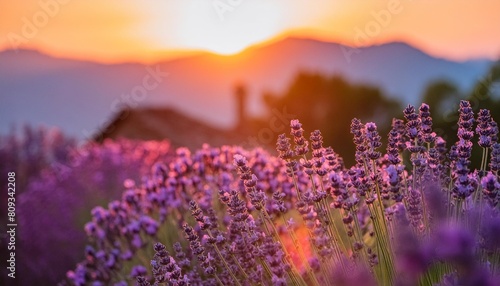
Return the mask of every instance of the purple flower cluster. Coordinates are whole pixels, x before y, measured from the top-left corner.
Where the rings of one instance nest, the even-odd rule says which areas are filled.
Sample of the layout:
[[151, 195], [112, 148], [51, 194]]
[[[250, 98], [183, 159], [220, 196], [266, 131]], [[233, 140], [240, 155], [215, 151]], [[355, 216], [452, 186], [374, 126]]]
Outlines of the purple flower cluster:
[[[117, 254], [115, 264], [98, 263], [91, 257], [87, 256], [74, 271], [68, 272], [69, 284], [84, 285], [96, 280], [107, 284], [120, 283], [122, 276], [112, 274], [129, 269], [136, 270], [125, 275], [129, 284], [135, 277], [140, 256], [144, 256], [157, 240], [167, 239], [173, 243], [165, 245], [172, 254], [174, 249], [178, 256], [170, 256], [182, 270], [182, 279], [192, 284], [216, 284], [218, 279], [227, 284], [235, 284], [235, 277], [259, 282], [266, 274], [275, 281], [286, 281], [286, 272], [290, 266], [284, 267], [281, 263], [287, 259], [282, 245], [275, 242], [270, 233], [262, 234], [262, 224], [273, 215], [285, 211], [290, 202], [284, 202], [284, 197], [293, 197], [291, 184], [286, 184], [289, 180], [284, 171], [286, 167], [280, 159], [272, 157], [262, 150], [257, 149], [250, 153], [237, 147], [212, 148], [205, 146], [194, 154], [183, 148], [178, 149], [175, 157], [166, 164], [155, 165], [150, 176], [144, 178], [140, 187], [128, 179], [121, 201], [110, 202], [107, 209], [98, 207], [92, 211], [92, 220], [85, 227], [92, 246], [102, 252], [106, 258], [113, 253]], [[183, 237], [171, 231], [177, 227], [184, 231], [190, 248], [173, 242]], [[157, 280], [162, 268], [153, 273], [151, 266], [143, 265], [148, 268], [148, 277]], [[255, 219], [250, 212], [265, 209], [267, 217]], [[220, 214], [221, 205], [227, 208], [227, 214]], [[186, 263], [186, 259], [193, 259], [197, 263]], [[149, 281], [140, 278], [145, 286]], [[248, 201], [240, 194], [248, 194]], [[224, 257], [226, 263], [221, 263], [220, 257]]]
[[477, 120], [478, 123], [476, 128], [476, 132], [479, 137], [478, 145], [484, 148], [491, 148], [492, 145], [497, 142], [498, 138], [497, 139], [498, 133], [498, 127], [496, 122], [492, 118], [489, 110], [481, 109], [479, 112]]
[[[135, 283], [139, 285], [288, 285], [417, 285], [494, 285], [499, 283], [500, 245], [496, 238], [500, 233], [500, 214], [498, 208], [500, 145], [496, 143], [497, 127], [488, 112], [480, 111], [477, 128], [470, 104], [464, 101], [460, 103], [459, 140], [448, 153], [445, 141], [433, 131], [430, 107], [423, 103], [418, 110], [409, 105], [404, 111], [405, 120], [394, 119], [389, 136], [385, 155], [381, 150], [381, 139], [375, 123], [363, 123], [357, 119], [352, 120], [351, 129], [356, 147], [356, 166], [345, 167], [342, 159], [329, 147], [324, 147], [321, 131], [313, 131], [308, 139], [298, 119], [290, 123], [292, 140], [283, 134], [278, 137], [277, 147], [278, 157], [259, 149], [248, 151], [237, 146], [216, 148], [205, 146], [193, 153], [183, 148], [177, 150], [175, 157], [153, 167], [152, 173], [144, 177], [139, 185], [129, 181], [121, 200], [110, 203], [107, 209], [98, 207], [92, 211], [92, 221], [85, 226], [91, 242], [84, 260], [68, 273], [68, 283], [73, 285]], [[479, 171], [474, 171], [470, 161], [474, 132], [478, 135], [484, 158]], [[143, 261], [149, 256], [150, 264]]]
[[[19, 266], [21, 271], [32, 274], [21, 278], [25, 284], [54, 284], [64, 277], [68, 265], [76, 263], [80, 258], [86, 242], [83, 226], [90, 217], [90, 211], [94, 206], [99, 205], [121, 196], [123, 191], [123, 182], [127, 179], [137, 180], [141, 178], [138, 172], [147, 172], [157, 160], [168, 158], [169, 149], [169, 142], [139, 142], [123, 140], [115, 142], [107, 141], [101, 145], [91, 144], [68, 150], [67, 160], [60, 160], [45, 168], [38, 177], [31, 178], [30, 182], [18, 197], [17, 209], [19, 224], [24, 226], [19, 229], [19, 256], [32, 258], [23, 260]], [[95, 211], [94, 216], [102, 215], [101, 211]], [[65, 255], [53, 255], [56, 251]]]
[[461, 101], [460, 104], [459, 114], [460, 116], [458, 124], [459, 128], [457, 133], [459, 140], [454, 146], [452, 150], [453, 155], [452, 158], [452, 165], [454, 177], [454, 182], [453, 195], [460, 200], [464, 200], [470, 196], [475, 191], [477, 183], [473, 175], [470, 171], [470, 159], [473, 145], [472, 140], [473, 136], [474, 114], [469, 102], [465, 101]]

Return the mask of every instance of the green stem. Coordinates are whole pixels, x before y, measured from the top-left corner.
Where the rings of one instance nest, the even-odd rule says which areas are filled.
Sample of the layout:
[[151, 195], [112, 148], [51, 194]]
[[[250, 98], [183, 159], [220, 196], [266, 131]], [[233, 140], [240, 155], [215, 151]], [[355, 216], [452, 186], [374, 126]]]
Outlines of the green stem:
[[[275, 226], [265, 208], [264, 207], [260, 209], [263, 214], [265, 219], [264, 224], [268, 223], [273, 231], [276, 241], [279, 242], [285, 254], [288, 259], [291, 258], [291, 257], [282, 240]], [[319, 285], [316, 280], [306, 260], [307, 265], [306, 269], [308, 274], [313, 282], [316, 282], [315, 285]], [[288, 262], [292, 268], [294, 272], [298, 274], [299, 272], [296, 267], [292, 260], [288, 260]], [[299, 276], [305, 286], [306, 284], [304, 280], [303, 282], [303, 278]]]
[[241, 284], [240, 283], [231, 269], [222, 255], [217, 245], [214, 245], [214, 249], [216, 250], [217, 254], [223, 263], [228, 272], [231, 276], [235, 282], [235, 284], [241, 286]]

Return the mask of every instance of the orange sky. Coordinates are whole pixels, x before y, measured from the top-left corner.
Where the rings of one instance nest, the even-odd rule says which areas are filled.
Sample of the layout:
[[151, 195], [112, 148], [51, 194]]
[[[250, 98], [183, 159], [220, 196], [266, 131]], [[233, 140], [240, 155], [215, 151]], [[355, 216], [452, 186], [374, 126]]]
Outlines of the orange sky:
[[500, 58], [500, 1], [496, 0], [390, 0], [380, 1], [342, 0], [107, 0], [23, 0], [0, 2], [0, 50], [19, 47], [39, 49], [51, 55], [108, 62], [131, 61], [153, 61], [161, 57], [172, 57], [188, 50], [205, 50], [225, 54], [237, 52], [251, 45], [291, 35], [319, 38], [356, 46], [398, 40], [406, 41], [433, 55], [460, 60], [482, 57], [493, 59]]

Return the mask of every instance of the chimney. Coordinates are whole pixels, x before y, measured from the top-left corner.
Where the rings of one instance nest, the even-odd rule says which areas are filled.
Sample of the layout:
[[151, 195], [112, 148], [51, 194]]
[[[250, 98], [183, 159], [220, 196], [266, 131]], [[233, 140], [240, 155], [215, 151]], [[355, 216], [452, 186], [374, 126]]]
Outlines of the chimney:
[[[248, 96], [246, 88], [244, 84], [237, 84], [235, 87], [234, 92], [236, 100], [236, 108], [237, 116], [236, 129], [243, 128], [247, 123], [246, 104], [247, 96]], [[239, 130], [240, 132], [244, 130]]]

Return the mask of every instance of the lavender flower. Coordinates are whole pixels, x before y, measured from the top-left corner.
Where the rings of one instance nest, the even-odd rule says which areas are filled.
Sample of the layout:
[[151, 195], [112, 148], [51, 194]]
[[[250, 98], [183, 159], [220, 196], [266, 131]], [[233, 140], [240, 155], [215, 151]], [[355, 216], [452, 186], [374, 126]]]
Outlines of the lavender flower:
[[145, 276], [147, 274], [147, 270], [144, 266], [140, 265], [136, 266], [134, 266], [131, 271], [130, 275], [132, 278], [136, 278], [140, 276]]
[[288, 160], [292, 158], [294, 155], [292, 150], [291, 149], [290, 139], [285, 136], [287, 135], [284, 134], [280, 134], [278, 138], [277, 144], [276, 144], [278, 152], [279, 152], [279, 157], [284, 160]]
[[311, 146], [312, 150], [313, 150], [312, 155], [314, 158], [321, 158], [323, 155], [323, 138], [320, 130], [316, 130], [312, 132], [310, 138], [311, 142]]
[[485, 197], [488, 199], [489, 204], [493, 207], [495, 207], [498, 203], [499, 196], [498, 196], [500, 188], [500, 183], [498, 182], [498, 178], [493, 173], [489, 172], [486, 176], [481, 179], [481, 183]]
[[375, 124], [376, 123], [370, 122], [365, 125], [366, 130], [365, 131], [368, 147], [367, 153], [367, 157], [372, 160], [377, 160], [381, 156], [380, 152], [376, 151], [375, 150], [379, 148], [382, 145], [380, 141], [381, 139], [377, 131], [377, 128]]
[[[177, 150], [175, 157], [156, 165], [151, 172], [143, 176], [142, 182], [127, 181], [122, 198], [109, 204], [107, 208], [97, 207], [92, 212], [92, 219], [86, 226], [90, 241], [83, 261], [67, 274], [69, 283], [73, 285], [110, 285], [128, 283], [135, 277], [139, 285], [161, 284], [178, 285], [245, 285], [249, 284], [290, 285], [411, 285], [418, 281], [432, 285], [455, 283], [463, 285], [494, 285], [500, 281], [493, 273], [499, 266], [496, 257], [500, 248], [497, 242], [500, 226], [497, 207], [499, 183], [497, 176], [500, 146], [490, 137], [492, 154], [489, 172], [480, 176], [470, 163], [474, 119], [469, 103], [461, 102], [458, 140], [446, 157], [446, 142], [432, 132], [432, 119], [427, 105], [423, 104], [417, 113], [411, 105], [405, 109], [406, 126], [402, 120], [394, 120], [385, 156], [379, 152], [381, 139], [374, 123], [363, 124], [357, 119], [352, 120], [351, 129], [356, 147], [356, 165], [346, 168], [341, 157], [329, 147], [324, 147], [321, 132], [313, 131], [307, 143], [301, 124], [295, 120], [290, 123], [296, 150], [291, 150], [290, 139], [280, 134], [277, 145], [278, 158], [260, 149], [245, 150], [237, 146], [214, 148], [205, 145], [200, 150], [191, 152], [183, 148]], [[480, 111], [478, 136], [489, 136], [487, 129], [495, 130], [486, 112]], [[156, 250], [150, 264], [138, 265], [138, 257], [143, 257], [152, 246]], [[178, 235], [177, 229], [182, 229], [184, 237]]]
[[419, 110], [419, 114], [421, 125], [420, 125], [422, 136], [423, 141], [426, 143], [430, 143], [434, 142], [436, 135], [432, 130], [432, 119], [429, 106], [424, 103], [420, 106]]
[[456, 161], [452, 162], [453, 169], [455, 180], [454, 189], [453, 187], [454, 196], [458, 199], [463, 200], [471, 195], [474, 191], [477, 183], [472, 174], [470, 174], [470, 158], [472, 151], [472, 144], [471, 140], [473, 136], [473, 132], [472, 132], [474, 121], [474, 115], [469, 103], [465, 101], [461, 101], [459, 110], [460, 118], [458, 123], [459, 127], [458, 132], [458, 136], [459, 140], [456, 144], [456, 148], [457, 156]]
[[479, 140], [478, 145], [484, 148], [490, 148], [493, 143], [497, 142], [498, 138], [498, 127], [491, 117], [490, 111], [485, 109], [481, 109], [478, 114], [476, 132], [479, 136]]
[[492, 150], [490, 164], [489, 163], [490, 169], [491, 171], [497, 173], [500, 169], [500, 143], [494, 143], [492, 146]]
[[302, 124], [297, 120], [291, 120], [290, 127], [291, 125], [291, 134], [294, 138], [295, 146], [295, 151], [296, 155], [301, 156], [305, 154], [309, 151], [308, 146], [308, 142], [303, 135], [304, 130], [302, 128]]
[[405, 109], [404, 112], [404, 116], [407, 121], [406, 127], [407, 132], [406, 133], [408, 136], [410, 140], [409, 141], [421, 140], [421, 138], [419, 137], [421, 129], [421, 120], [418, 115], [417, 113], [416, 115], [415, 109], [412, 105], [408, 105]]
[[403, 151], [405, 147], [404, 140], [404, 124], [402, 120], [394, 119], [392, 122], [392, 127], [388, 137], [387, 150], [388, 162], [394, 165], [400, 165], [401, 161], [398, 153]]
[[364, 127], [360, 120], [356, 118], [352, 120], [351, 125], [351, 131], [350, 131], [353, 136], [353, 141], [356, 146], [356, 151], [355, 158], [358, 165], [359, 166], [363, 166], [365, 163], [366, 153], [368, 149], [366, 145], [364, 133]]

